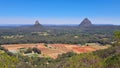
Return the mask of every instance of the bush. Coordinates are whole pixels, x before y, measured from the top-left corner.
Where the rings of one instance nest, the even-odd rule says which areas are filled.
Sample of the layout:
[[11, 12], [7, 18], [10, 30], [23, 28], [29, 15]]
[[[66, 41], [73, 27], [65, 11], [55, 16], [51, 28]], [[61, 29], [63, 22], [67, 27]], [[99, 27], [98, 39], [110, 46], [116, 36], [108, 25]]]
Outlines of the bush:
[[120, 54], [112, 56], [111, 56], [105, 59], [105, 63], [103, 64], [105, 64], [105, 68], [120, 68]]

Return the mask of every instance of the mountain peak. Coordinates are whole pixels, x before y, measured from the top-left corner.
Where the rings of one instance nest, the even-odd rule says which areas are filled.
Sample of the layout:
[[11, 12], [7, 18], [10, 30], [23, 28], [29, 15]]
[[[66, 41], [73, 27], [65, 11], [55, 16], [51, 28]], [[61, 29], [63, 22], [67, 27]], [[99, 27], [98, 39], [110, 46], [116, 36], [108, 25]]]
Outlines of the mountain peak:
[[91, 21], [87, 18], [86, 18], [81, 22], [80, 26], [83, 27], [88, 27], [92, 25]]
[[34, 25], [36, 26], [40, 26], [40, 24], [38, 20], [36, 20]]
[[38, 29], [42, 27], [42, 26], [38, 20], [36, 20], [34, 25], [32, 27], [36, 29]]

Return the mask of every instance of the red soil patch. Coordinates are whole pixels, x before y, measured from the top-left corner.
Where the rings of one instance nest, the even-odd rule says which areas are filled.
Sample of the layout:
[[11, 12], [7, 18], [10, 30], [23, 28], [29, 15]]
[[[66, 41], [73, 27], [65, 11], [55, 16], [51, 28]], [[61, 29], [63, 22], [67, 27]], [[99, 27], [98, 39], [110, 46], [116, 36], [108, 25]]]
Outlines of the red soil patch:
[[66, 47], [70, 44], [50, 44], [49, 46], [52, 48], [60, 50], [64, 52], [65, 53], [70, 52], [72, 50]]
[[57, 55], [64, 53], [61, 51], [56, 49], [46, 48], [48, 47], [43, 47], [39, 46], [41, 47], [36, 47], [41, 50], [42, 54], [43, 54], [52, 58], [55, 59], [59, 56]]
[[73, 47], [73, 51], [77, 53], [84, 53], [89, 52], [96, 51], [96, 49], [92, 47], [86, 46], [84, 47]]
[[[90, 52], [98, 50], [97, 48], [89, 46], [82, 46], [67, 44], [48, 44], [48, 47], [44, 46], [44, 44], [40, 44], [42, 43], [38, 44], [17, 44], [5, 45], [1, 45], [4, 47], [9, 50], [18, 50], [20, 48], [31, 48], [35, 47], [39, 49], [39, 51], [40, 49], [43, 55], [53, 58], [54, 59], [55, 59], [59, 56], [57, 55], [60, 55], [64, 53], [70, 52], [74, 52], [80, 54], [78, 53], [83, 53]], [[100, 45], [99, 47], [101, 47]]]

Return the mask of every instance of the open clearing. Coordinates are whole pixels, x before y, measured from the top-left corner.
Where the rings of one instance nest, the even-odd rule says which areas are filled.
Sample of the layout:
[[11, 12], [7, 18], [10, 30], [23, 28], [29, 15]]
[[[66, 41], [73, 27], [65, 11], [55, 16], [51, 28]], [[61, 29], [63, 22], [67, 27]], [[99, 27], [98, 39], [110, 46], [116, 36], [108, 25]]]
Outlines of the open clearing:
[[78, 54], [83, 53], [90, 52], [102, 49], [105, 49], [109, 47], [107, 46], [102, 46], [96, 45], [84, 46], [80, 46], [76, 44], [72, 45], [73, 44], [48, 44], [46, 47], [44, 43], [38, 43], [36, 44], [16, 44], [2, 45], [2, 47], [3, 47], [9, 50], [9, 51], [13, 50], [17, 50], [21, 48], [25, 48], [25, 49], [29, 48], [33, 48], [34, 47], [39, 49], [40, 51], [41, 49], [41, 54], [45, 57], [50, 57], [54, 59], [55, 59], [59, 56], [57, 55], [60, 55], [64, 53], [70, 52], [74, 52]]

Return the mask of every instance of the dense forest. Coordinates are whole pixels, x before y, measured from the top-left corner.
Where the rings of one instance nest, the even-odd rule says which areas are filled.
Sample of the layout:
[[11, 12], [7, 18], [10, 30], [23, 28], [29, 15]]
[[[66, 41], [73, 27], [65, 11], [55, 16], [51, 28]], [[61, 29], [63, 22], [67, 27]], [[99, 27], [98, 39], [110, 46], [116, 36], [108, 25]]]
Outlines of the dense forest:
[[110, 44], [113, 40], [112, 41], [113, 34], [114, 32], [118, 30], [120, 30], [120, 26], [93, 26], [87, 27], [71, 26], [41, 26], [43, 27], [39, 26], [22, 26], [20, 27], [4, 28], [0, 28], [0, 44], [11, 44], [28, 43], [60, 43], [77, 44], [93, 43]]

